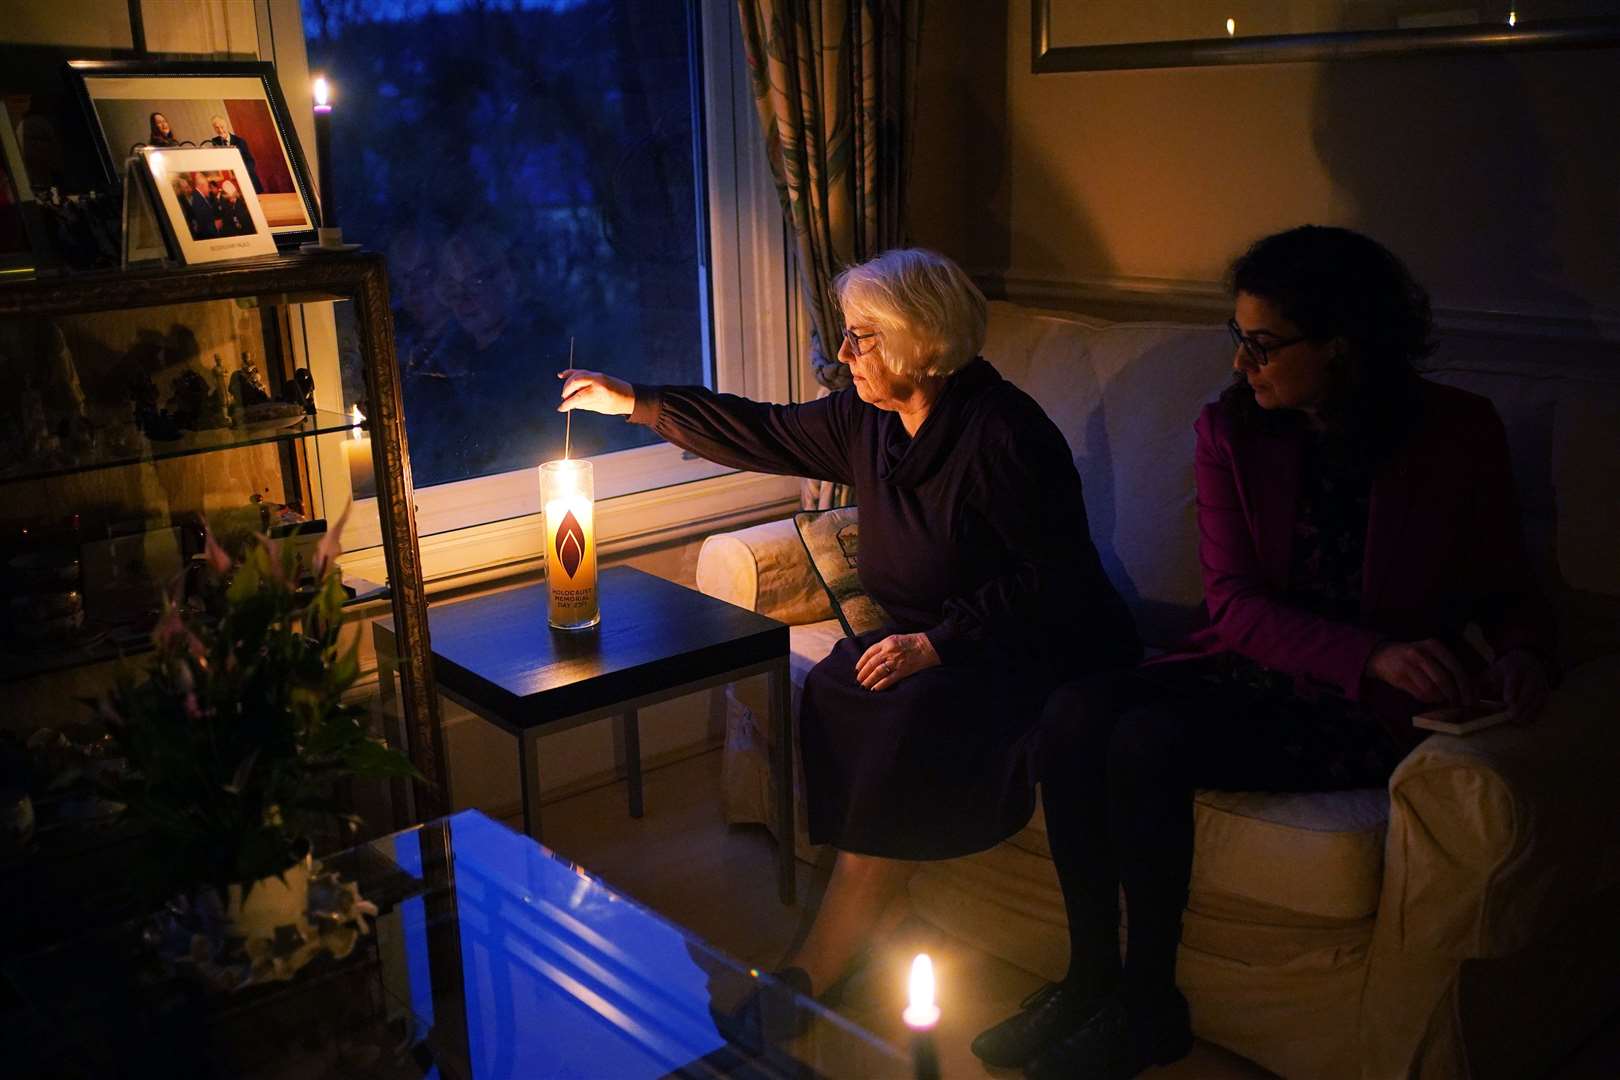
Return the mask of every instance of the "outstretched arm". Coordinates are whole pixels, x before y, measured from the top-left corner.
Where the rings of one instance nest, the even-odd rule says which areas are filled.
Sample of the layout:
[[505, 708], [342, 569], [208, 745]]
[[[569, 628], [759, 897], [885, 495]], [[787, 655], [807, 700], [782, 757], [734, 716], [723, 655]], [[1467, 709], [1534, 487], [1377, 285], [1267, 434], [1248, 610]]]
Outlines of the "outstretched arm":
[[854, 483], [849, 457], [855, 401], [849, 394], [838, 394], [800, 405], [776, 405], [714, 392], [701, 387], [637, 386], [602, 373], [571, 369], [558, 374], [564, 381], [559, 412], [580, 409], [627, 417], [632, 422], [649, 426], [667, 441], [717, 463], [752, 471], [801, 476], [843, 483]]

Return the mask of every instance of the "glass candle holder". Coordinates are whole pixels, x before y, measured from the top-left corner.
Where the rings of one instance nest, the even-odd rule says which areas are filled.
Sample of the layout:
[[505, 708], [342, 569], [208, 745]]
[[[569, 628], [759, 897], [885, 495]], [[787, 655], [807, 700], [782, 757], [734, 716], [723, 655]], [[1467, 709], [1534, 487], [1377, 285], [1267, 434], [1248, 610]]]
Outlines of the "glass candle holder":
[[594, 516], [594, 484], [592, 466], [588, 460], [567, 459], [545, 462], [538, 468], [546, 539], [546, 574], [548, 590], [548, 623], [554, 628], [567, 630], [588, 629], [600, 620]]

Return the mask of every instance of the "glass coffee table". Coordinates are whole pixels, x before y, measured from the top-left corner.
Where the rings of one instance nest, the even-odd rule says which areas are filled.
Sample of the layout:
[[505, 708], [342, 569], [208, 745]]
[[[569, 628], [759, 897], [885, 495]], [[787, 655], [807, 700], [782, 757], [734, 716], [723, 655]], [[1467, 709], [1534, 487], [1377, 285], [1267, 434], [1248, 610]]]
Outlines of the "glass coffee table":
[[[366, 861], [381, 870], [386, 863], [423, 882], [420, 894], [399, 901], [377, 927], [383, 980], [391, 1007], [412, 1019], [419, 1048], [444, 1077], [658, 1078], [663, 1077], [872, 1077], [909, 1075], [909, 1058], [859, 1028], [753, 971], [600, 882], [584, 869], [471, 809], [365, 845]], [[764, 1031], [798, 1009], [809, 1023], [802, 1035]], [[764, 1008], [746, 1008], [743, 1003], [766, 985]]]
[[228, 994], [203, 993], [194, 983], [169, 976], [155, 981], [136, 926], [97, 934], [1, 965], [26, 1013], [9, 1018], [31, 1032], [22, 1074], [61, 1077], [180, 1075], [273, 1078], [323, 1076], [392, 1078], [610, 1080], [906, 1077], [911, 1074], [909, 1056], [699, 940], [525, 836], [470, 809], [322, 859], [380, 907], [373, 932], [346, 959], [314, 962], [291, 980]]

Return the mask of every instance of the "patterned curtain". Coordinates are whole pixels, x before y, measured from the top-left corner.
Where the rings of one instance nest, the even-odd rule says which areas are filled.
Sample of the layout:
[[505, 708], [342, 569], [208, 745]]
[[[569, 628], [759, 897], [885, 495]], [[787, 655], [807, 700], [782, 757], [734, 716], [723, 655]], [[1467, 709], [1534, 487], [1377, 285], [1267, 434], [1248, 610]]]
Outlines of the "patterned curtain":
[[905, 176], [912, 124], [922, 0], [738, 0], [753, 91], [779, 196], [796, 238], [801, 282], [812, 321], [812, 360], [817, 380], [831, 390], [848, 386], [848, 372], [835, 359], [843, 325], [831, 280], [841, 269], [903, 243]]

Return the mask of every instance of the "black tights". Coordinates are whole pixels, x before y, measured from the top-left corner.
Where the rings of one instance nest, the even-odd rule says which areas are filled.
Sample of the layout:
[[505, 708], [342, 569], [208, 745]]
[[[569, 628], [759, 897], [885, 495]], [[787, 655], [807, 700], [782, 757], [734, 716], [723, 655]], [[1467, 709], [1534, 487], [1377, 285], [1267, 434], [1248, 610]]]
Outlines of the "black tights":
[[[1068, 984], [1085, 991], [1104, 990], [1122, 981], [1131, 1008], [1152, 1011], [1175, 999], [1175, 959], [1189, 887], [1193, 852], [1193, 793], [1198, 788], [1261, 791], [1304, 791], [1383, 786], [1400, 754], [1395, 750], [1352, 757], [1300, 749], [1301, 708], [1298, 702], [1280, 703], [1264, 691], [1206, 676], [1210, 667], [1194, 661], [1096, 677], [1060, 688], [1050, 699], [1043, 718], [1043, 799], [1050, 843], [1064, 897], [1072, 940]], [[1129, 908], [1127, 960], [1121, 968], [1118, 945], [1118, 889], [1122, 883]], [[1374, 723], [1338, 717], [1332, 723]]]

